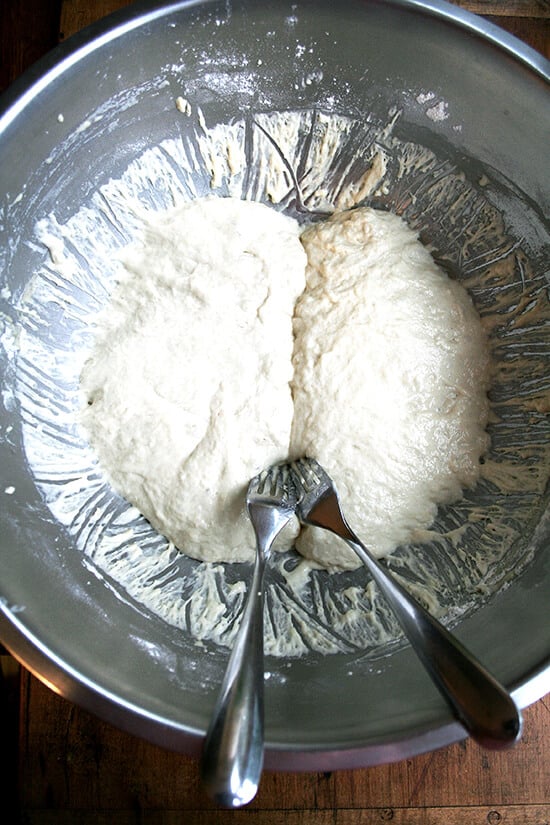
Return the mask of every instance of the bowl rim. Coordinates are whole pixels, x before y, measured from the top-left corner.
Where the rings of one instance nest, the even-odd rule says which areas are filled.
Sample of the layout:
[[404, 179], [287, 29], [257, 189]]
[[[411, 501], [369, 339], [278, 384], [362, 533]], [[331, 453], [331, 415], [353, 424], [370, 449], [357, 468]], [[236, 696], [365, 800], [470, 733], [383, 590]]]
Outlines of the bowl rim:
[[[130, 31], [155, 20], [188, 8], [216, 4], [220, 0], [174, 0], [160, 4], [154, 0], [140, 0], [111, 13], [78, 31], [56, 46], [23, 72], [0, 96], [0, 135], [13, 119], [53, 80], [92, 51]], [[384, 6], [413, 11], [447, 21], [463, 30], [477, 35], [501, 49], [545, 80], [550, 83], [550, 60], [514, 35], [483, 17], [444, 0], [383, 0]], [[339, 0], [340, 4], [354, 2], [354, 0]], [[323, 2], [327, 0], [313, 0]]]

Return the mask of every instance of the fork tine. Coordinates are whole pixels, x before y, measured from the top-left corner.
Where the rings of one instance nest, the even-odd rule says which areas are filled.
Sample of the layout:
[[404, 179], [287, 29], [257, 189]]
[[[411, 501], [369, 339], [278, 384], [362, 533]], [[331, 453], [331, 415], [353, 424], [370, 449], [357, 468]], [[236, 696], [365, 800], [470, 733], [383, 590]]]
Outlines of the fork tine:
[[290, 497], [292, 490], [293, 482], [290, 475], [289, 466], [286, 462], [285, 464], [277, 465], [273, 468], [277, 470], [274, 481], [274, 495], [279, 498], [286, 500]]
[[313, 476], [312, 459], [306, 458], [302, 458], [292, 462], [291, 466], [295, 473], [295, 476], [306, 493], [311, 491], [314, 487], [316, 482]]
[[273, 465], [262, 471], [250, 481], [247, 492], [247, 503], [251, 504], [264, 499], [274, 506], [278, 505], [285, 508], [294, 507], [297, 498], [295, 484], [287, 462]]
[[277, 474], [275, 466], [271, 466], [271, 467], [264, 469], [249, 482], [248, 495], [271, 496], [275, 494]]
[[327, 489], [333, 485], [332, 481], [316, 460], [312, 458], [306, 457], [292, 462], [291, 467], [294, 479], [305, 495], [321, 489]]
[[279, 465], [274, 465], [269, 469], [270, 485], [270, 493], [275, 498], [280, 498], [283, 496], [284, 488], [282, 475], [283, 467]]
[[262, 495], [269, 495], [271, 490], [271, 479], [270, 468], [263, 470], [260, 474], [259, 479], [259, 483], [258, 487], [257, 492]]
[[291, 469], [297, 491], [296, 512], [301, 523], [323, 527], [334, 532], [343, 531], [349, 539], [353, 534], [347, 523], [341, 509], [338, 494], [331, 478], [315, 459], [307, 457], [291, 462]]
[[263, 487], [266, 471], [267, 470], [263, 470], [255, 476], [250, 479], [247, 490], [247, 496], [252, 495], [258, 492], [262, 486]]
[[284, 491], [282, 480], [282, 468], [278, 467], [270, 467], [270, 491], [273, 498], [282, 499]]

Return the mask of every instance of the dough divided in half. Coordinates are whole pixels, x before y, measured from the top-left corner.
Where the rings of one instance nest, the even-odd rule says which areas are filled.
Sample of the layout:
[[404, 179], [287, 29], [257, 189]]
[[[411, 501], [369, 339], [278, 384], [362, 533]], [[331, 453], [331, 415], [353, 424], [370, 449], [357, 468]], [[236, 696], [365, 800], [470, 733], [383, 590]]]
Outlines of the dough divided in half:
[[[486, 448], [488, 352], [481, 323], [465, 290], [438, 268], [426, 249], [398, 216], [365, 208], [339, 214], [302, 232], [295, 221], [258, 202], [210, 198], [189, 203], [149, 220], [141, 246], [126, 250], [124, 275], [98, 321], [96, 342], [80, 379], [86, 401], [81, 418], [110, 483], [185, 554], [207, 561], [244, 561], [253, 558], [255, 540], [243, 503], [249, 479], [271, 463], [307, 454], [316, 457], [336, 481], [349, 522], [377, 555], [387, 554], [432, 522], [438, 504], [456, 500], [479, 476], [479, 458]], [[343, 542], [313, 527], [301, 531], [296, 547], [306, 556], [329, 569], [356, 568], [359, 560]], [[279, 547], [292, 545], [299, 529], [296, 522], [286, 530]]]

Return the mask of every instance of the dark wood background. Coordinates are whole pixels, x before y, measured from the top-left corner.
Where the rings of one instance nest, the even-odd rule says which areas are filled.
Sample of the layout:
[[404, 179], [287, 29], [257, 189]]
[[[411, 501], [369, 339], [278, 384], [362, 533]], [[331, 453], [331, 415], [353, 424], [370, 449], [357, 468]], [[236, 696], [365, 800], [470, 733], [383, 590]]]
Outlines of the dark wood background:
[[[0, 771], [1, 821], [9, 825], [209, 825], [213, 823], [256, 823], [260, 825], [366, 825], [389, 822], [400, 825], [550, 825], [550, 694], [526, 710], [523, 740], [514, 750], [504, 753], [485, 752], [469, 741], [395, 764], [366, 769], [326, 773], [265, 773], [256, 799], [245, 810], [230, 812], [216, 810], [200, 789], [196, 762], [189, 757], [169, 752], [120, 731], [61, 698], [0, 650], [0, 751], [4, 766]], [[21, 72], [61, 40], [108, 13], [129, 4], [129, 0], [0, 0], [0, 91], [6, 88]], [[550, 58], [550, 2], [546, 0], [461, 0], [457, 5], [484, 15]]]

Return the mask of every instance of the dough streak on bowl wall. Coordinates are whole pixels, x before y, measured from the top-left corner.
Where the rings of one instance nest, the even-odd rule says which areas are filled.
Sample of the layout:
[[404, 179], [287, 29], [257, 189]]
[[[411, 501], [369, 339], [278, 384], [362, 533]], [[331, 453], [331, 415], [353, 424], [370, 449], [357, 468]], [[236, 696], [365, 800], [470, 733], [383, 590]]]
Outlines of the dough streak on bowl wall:
[[[199, 640], [231, 645], [245, 594], [249, 565], [198, 562], [183, 555], [109, 486], [80, 422], [80, 376], [95, 344], [89, 318], [103, 310], [123, 272], [124, 250], [137, 243], [156, 212], [180, 206], [209, 192], [216, 196], [269, 202], [297, 218], [295, 182], [287, 170], [307, 169], [300, 181], [302, 201], [310, 207], [342, 210], [360, 202], [402, 216], [469, 291], [480, 314], [495, 367], [489, 427], [492, 443], [475, 494], [440, 509], [431, 528], [414, 528], [410, 543], [400, 546], [387, 561], [409, 589], [449, 620], [469, 612], [508, 582], [527, 561], [521, 544], [524, 524], [534, 519], [544, 485], [547, 448], [536, 428], [525, 434], [525, 405], [536, 411], [542, 385], [524, 380], [544, 374], [544, 363], [529, 346], [529, 329], [540, 321], [544, 296], [534, 283], [529, 303], [518, 301], [513, 289], [500, 290], [497, 284], [515, 280], [509, 275], [520, 266], [524, 283], [531, 283], [530, 263], [519, 238], [509, 237], [503, 218], [486, 195], [492, 183], [467, 180], [465, 173], [423, 146], [398, 139], [393, 132], [399, 113], [389, 112], [386, 122], [371, 122], [315, 111], [256, 113], [253, 119], [206, 125], [203, 115], [185, 110], [183, 135], [140, 153], [120, 178], [109, 181], [62, 225], [53, 213], [37, 227], [37, 239], [49, 253], [19, 303], [23, 324], [17, 332], [18, 370], [17, 398], [24, 412], [25, 451], [38, 486], [54, 517], [65, 526], [91, 569], [152, 612]], [[266, 651], [278, 655], [297, 656], [311, 650], [326, 653], [357, 650], [379, 656], [400, 638], [396, 623], [362, 569], [329, 574], [290, 551], [278, 553], [269, 571], [267, 591]], [[63, 309], [63, 336], [55, 339], [42, 307]], [[511, 502], [515, 518], [506, 517]]]

